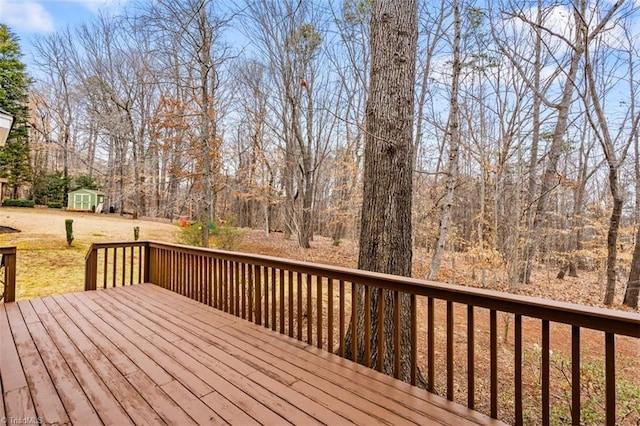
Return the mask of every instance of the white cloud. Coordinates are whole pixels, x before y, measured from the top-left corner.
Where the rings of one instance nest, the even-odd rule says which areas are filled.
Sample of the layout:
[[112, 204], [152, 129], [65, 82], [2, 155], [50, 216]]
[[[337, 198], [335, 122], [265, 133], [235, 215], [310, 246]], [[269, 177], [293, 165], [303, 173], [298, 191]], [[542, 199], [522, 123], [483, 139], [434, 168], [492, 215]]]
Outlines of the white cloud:
[[94, 13], [98, 13], [100, 11], [104, 11], [119, 10], [126, 1], [120, 0], [65, 0], [71, 3], [77, 4]]
[[0, 0], [0, 22], [7, 24], [13, 31], [49, 32], [53, 31], [54, 27], [53, 19], [49, 12], [39, 3], [35, 1], [13, 0]]
[[0, 0], [0, 22], [8, 25], [16, 33], [45, 33], [54, 31], [57, 27], [67, 21], [64, 15], [60, 16], [59, 10], [74, 10], [69, 17], [76, 16], [82, 16], [82, 11], [87, 11], [92, 14], [96, 14], [101, 11], [108, 13], [119, 13], [129, 0]]

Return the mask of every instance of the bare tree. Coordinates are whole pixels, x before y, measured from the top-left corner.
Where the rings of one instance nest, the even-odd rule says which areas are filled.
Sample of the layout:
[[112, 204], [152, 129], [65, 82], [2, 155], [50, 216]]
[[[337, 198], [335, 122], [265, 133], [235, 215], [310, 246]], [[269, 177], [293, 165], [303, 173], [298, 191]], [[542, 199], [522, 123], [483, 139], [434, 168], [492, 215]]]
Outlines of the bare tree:
[[221, 39], [222, 30], [229, 20], [218, 16], [214, 11], [215, 2], [211, 0], [189, 0], [184, 2], [161, 1], [149, 5], [145, 20], [160, 38], [163, 44], [165, 57], [172, 58], [171, 50], [178, 49], [179, 68], [185, 73], [180, 75], [181, 83], [190, 89], [191, 100], [198, 106], [197, 126], [199, 130], [197, 168], [202, 178], [196, 183], [199, 188], [197, 216], [202, 228], [202, 246], [209, 247], [209, 223], [216, 218], [216, 185], [221, 185], [220, 172], [221, 139], [218, 129], [219, 112], [217, 106], [222, 62], [228, 57], [228, 49]]
[[36, 114], [37, 121], [32, 121], [33, 128], [42, 135], [47, 141], [55, 143], [60, 147], [62, 154], [62, 164], [64, 183], [64, 197], [65, 201], [69, 190], [69, 159], [74, 142], [71, 135], [74, 122], [74, 107], [76, 103], [73, 98], [76, 94], [74, 89], [75, 83], [71, 68], [68, 51], [70, 39], [70, 35], [68, 31], [64, 33], [55, 33], [35, 39], [34, 46], [36, 57], [36, 63], [46, 81], [41, 83], [49, 87], [47, 99], [40, 97], [42, 104], [39, 111], [47, 115], [46, 119], [51, 120], [50, 124], [45, 123], [45, 116], [41, 114]]
[[273, 206], [279, 202], [276, 194], [275, 181], [278, 170], [274, 152], [273, 135], [269, 130], [267, 120], [268, 100], [271, 94], [266, 66], [255, 60], [247, 60], [239, 63], [235, 68], [235, 75], [238, 110], [240, 116], [236, 125], [234, 148], [237, 163], [235, 177], [236, 185], [234, 189], [239, 206], [238, 211], [238, 225], [248, 227], [255, 227], [254, 216], [262, 215], [265, 233], [268, 237], [272, 221]]
[[637, 130], [633, 138], [634, 144], [634, 155], [635, 159], [634, 166], [634, 173], [636, 181], [635, 186], [635, 220], [636, 228], [635, 245], [631, 262], [631, 268], [626, 286], [625, 294], [623, 302], [626, 305], [634, 309], [638, 309], [638, 301], [640, 290], [640, 135]]
[[623, 303], [633, 309], [638, 309], [638, 298], [640, 291], [640, 225], [636, 225], [637, 229], [635, 237], [635, 245], [631, 262], [631, 268], [626, 286], [626, 288]]
[[428, 278], [433, 280], [438, 273], [445, 248], [446, 241], [449, 230], [454, 199], [454, 194], [458, 178], [460, 134], [459, 90], [462, 67], [460, 49], [461, 27], [460, 5], [458, 0], [453, 0], [454, 27], [451, 84], [451, 89], [446, 137], [449, 142], [449, 156], [446, 174], [446, 191], [442, 205], [438, 236], [433, 256], [431, 261]]
[[[579, 33], [584, 39], [584, 45], [594, 44], [593, 48], [585, 50], [585, 60], [584, 71], [586, 82], [586, 92], [584, 98], [588, 120], [603, 150], [608, 167], [608, 176], [609, 188], [612, 199], [612, 206], [607, 237], [607, 265], [606, 272], [607, 280], [604, 303], [608, 305], [612, 304], [614, 299], [616, 283], [617, 241], [624, 200], [623, 192], [619, 178], [619, 173], [628, 151], [639, 131], [640, 121], [640, 112], [635, 110], [635, 102], [631, 102], [623, 120], [619, 126], [617, 134], [613, 133], [604, 111], [607, 93], [610, 88], [610, 75], [607, 71], [620, 68], [628, 57], [615, 58], [608, 54], [611, 48], [605, 37], [597, 37], [600, 33], [589, 29], [589, 18], [583, 14]], [[631, 84], [632, 100], [635, 89], [633, 78], [633, 60], [627, 64], [631, 72], [628, 77]], [[598, 75], [600, 79], [596, 80], [596, 68], [600, 68]], [[601, 27], [602, 23], [596, 22], [596, 28]], [[616, 5], [621, 6], [624, 1], [619, 1]], [[609, 15], [613, 15], [613, 10], [609, 10]]]
[[353, 231], [354, 239], [358, 228], [359, 208], [361, 201], [362, 149], [364, 144], [365, 134], [364, 130], [366, 97], [368, 92], [369, 78], [368, 72], [371, 58], [369, 40], [372, 1], [347, 0], [341, 3], [340, 11], [333, 11], [334, 20], [339, 31], [339, 43], [335, 43], [331, 49], [329, 57], [339, 81], [339, 96], [341, 100], [336, 106], [336, 113], [341, 119], [340, 135], [334, 149], [332, 173], [334, 180], [332, 184], [334, 190], [330, 201], [329, 212], [332, 217], [331, 224], [331, 235], [336, 246], [349, 230]]
[[[74, 41], [80, 47], [71, 51], [70, 55], [75, 75], [81, 85], [89, 115], [90, 124], [86, 125], [89, 138], [97, 138], [96, 131], [108, 139], [109, 172], [107, 178], [107, 192], [110, 205], [118, 205], [121, 214], [130, 209], [134, 218], [146, 213], [146, 203], [143, 190], [149, 115], [155, 96], [152, 73], [142, 52], [148, 50], [148, 34], [143, 28], [132, 25], [124, 18], [116, 18], [100, 15], [96, 21], [85, 24], [78, 29], [75, 40], [69, 39], [70, 43]], [[96, 153], [91, 141], [88, 148], [94, 151], [90, 158]]]
[[[550, 81], [554, 81], [558, 76], [562, 76], [562, 82], [557, 82], [560, 87], [560, 100], [556, 102], [548, 97], [544, 88], [549, 86], [541, 85], [535, 76], [539, 75], [541, 69], [536, 67], [533, 79], [523, 66], [528, 60], [518, 55], [512, 47], [498, 36], [493, 36], [502, 53], [506, 55], [541, 103], [548, 107], [556, 110], [556, 121], [551, 135], [549, 148], [546, 154], [546, 165], [540, 179], [540, 184], [535, 196], [530, 196], [532, 212], [529, 216], [527, 235], [522, 266], [519, 273], [520, 282], [529, 283], [531, 278], [531, 272], [536, 255], [539, 235], [545, 222], [548, 203], [552, 190], [559, 184], [559, 175], [558, 164], [563, 151], [563, 145], [568, 127], [572, 102], [578, 85], [577, 81], [583, 58], [590, 42], [602, 32], [624, 2], [620, 0], [603, 13], [602, 17], [589, 33], [588, 37], [583, 37], [581, 30], [585, 25], [588, 7], [585, 1], [579, 0], [571, 5], [571, 18], [569, 35], [559, 32], [543, 18], [539, 6], [534, 16], [520, 5], [510, 4], [510, 10], [503, 10], [504, 15], [530, 26], [538, 37], [542, 37], [544, 49], [550, 50], [558, 65], [562, 64], [562, 57], [552, 50], [552, 40], [562, 44], [569, 52], [566, 65], [557, 67]], [[537, 150], [532, 150], [531, 165], [538, 161], [533, 156]]]
[[[321, 95], [329, 93], [321, 87], [329, 84], [320, 71], [320, 56], [325, 52], [321, 48], [323, 42], [322, 15], [312, 2], [285, 1], [275, 2], [262, 0], [251, 3], [247, 8], [245, 30], [270, 70], [272, 83], [278, 90], [274, 93], [275, 97], [270, 104], [272, 113], [277, 117], [278, 125], [273, 127], [281, 140], [284, 168], [282, 179], [285, 192], [287, 234], [296, 233], [300, 247], [308, 248], [312, 237], [313, 214], [319, 168], [325, 157], [330, 137], [327, 131], [333, 124], [327, 121], [327, 98]], [[326, 111], [323, 119], [319, 111]]]

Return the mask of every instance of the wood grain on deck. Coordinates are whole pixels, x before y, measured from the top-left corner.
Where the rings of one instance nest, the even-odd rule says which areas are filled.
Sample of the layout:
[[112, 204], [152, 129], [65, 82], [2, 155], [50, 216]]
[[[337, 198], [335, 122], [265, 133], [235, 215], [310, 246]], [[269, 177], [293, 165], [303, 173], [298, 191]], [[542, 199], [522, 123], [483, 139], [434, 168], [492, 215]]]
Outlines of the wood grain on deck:
[[476, 412], [314, 347], [214, 309], [150, 284], [48, 297], [0, 305], [0, 380], [3, 402], [0, 406], [0, 417], [24, 423], [95, 425], [230, 424], [250, 425], [375, 424], [489, 424], [498, 422]]

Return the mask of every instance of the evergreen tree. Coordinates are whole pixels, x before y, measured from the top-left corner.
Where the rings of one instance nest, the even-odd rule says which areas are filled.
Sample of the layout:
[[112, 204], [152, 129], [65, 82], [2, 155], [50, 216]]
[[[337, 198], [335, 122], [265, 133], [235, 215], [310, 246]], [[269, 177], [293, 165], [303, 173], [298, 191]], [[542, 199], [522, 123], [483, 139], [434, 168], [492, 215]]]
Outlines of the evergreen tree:
[[26, 65], [21, 61], [22, 55], [18, 41], [18, 37], [4, 24], [0, 24], [0, 108], [14, 115], [14, 125], [4, 148], [0, 149], [0, 176], [8, 179], [8, 184], [11, 190], [11, 197], [16, 198], [19, 187], [29, 181], [30, 175], [28, 132], [28, 91], [30, 80], [26, 72]]
[[65, 202], [65, 188], [69, 186], [69, 179], [64, 177], [63, 173], [60, 171], [54, 171], [49, 173], [48, 173], [36, 183], [34, 183], [33, 188], [34, 201], [38, 204], [47, 204], [52, 202], [63, 203]]

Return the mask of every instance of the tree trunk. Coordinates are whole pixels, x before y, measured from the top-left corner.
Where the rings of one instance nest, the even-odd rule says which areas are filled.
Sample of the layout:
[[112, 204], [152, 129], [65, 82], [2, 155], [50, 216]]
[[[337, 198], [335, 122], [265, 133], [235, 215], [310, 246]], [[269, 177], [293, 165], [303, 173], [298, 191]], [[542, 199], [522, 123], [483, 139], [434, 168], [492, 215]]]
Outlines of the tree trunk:
[[609, 177], [611, 190], [613, 198], [613, 205], [609, 223], [609, 228], [607, 236], [607, 245], [606, 290], [604, 299], [604, 303], [608, 305], [612, 304], [614, 299], [616, 283], [616, 276], [617, 248], [617, 239], [623, 204], [623, 197], [618, 193], [617, 182], [617, 170], [610, 168]]
[[[410, 276], [412, 261], [412, 221], [411, 214], [412, 200], [413, 142], [412, 138], [415, 90], [414, 85], [417, 36], [417, 0], [380, 0], [374, 2], [371, 21], [371, 42], [372, 55], [371, 76], [366, 113], [366, 137], [363, 199], [358, 267], [362, 269], [406, 276]], [[383, 352], [383, 371], [388, 374], [394, 373], [394, 336], [393, 316], [395, 301], [393, 292], [373, 288], [371, 308], [371, 359], [364, 360], [364, 331], [365, 313], [364, 292], [361, 287], [355, 296], [358, 307], [357, 332], [350, 327], [347, 333], [346, 356], [351, 357], [351, 342], [355, 333], [357, 337], [358, 348], [357, 361], [371, 366], [377, 363], [379, 349]], [[402, 295], [398, 299], [400, 303], [401, 331], [401, 348], [399, 377], [407, 382], [410, 378], [410, 352], [409, 295]], [[378, 312], [380, 300], [384, 300], [384, 348], [378, 347]]]
[[[607, 305], [613, 304], [616, 282], [617, 241], [624, 200], [618, 181], [618, 173], [632, 139], [629, 139], [625, 147], [620, 150], [620, 156], [618, 160], [614, 140], [611, 135], [607, 119], [604, 113], [603, 102], [600, 97], [601, 86], [597, 85], [594, 74], [592, 60], [592, 53], [589, 49], [585, 49], [584, 72], [587, 84], [587, 96], [583, 99], [588, 109], [590, 101], [591, 108], [587, 110], [587, 117], [603, 149], [609, 168], [608, 176], [609, 180], [609, 186], [613, 203], [607, 237], [607, 263], [606, 274], [607, 278], [604, 302]], [[589, 41], [597, 32], [590, 34], [585, 26], [581, 25], [578, 32], [585, 39], [582, 45], [588, 47]], [[614, 10], [619, 7], [623, 2], [617, 2], [599, 25], [601, 29], [606, 23], [606, 18], [610, 18]], [[640, 114], [633, 119], [633, 128], [637, 133], [637, 128], [640, 118]], [[595, 114], [595, 121], [592, 114], [592, 110]]]
[[569, 267], [569, 266], [568, 262], [564, 262], [561, 267], [556, 277], [558, 279], [564, 279], [566, 273]]
[[128, 104], [125, 110], [129, 127], [129, 132], [131, 143], [131, 147], [133, 170], [134, 175], [133, 178], [133, 220], [137, 219], [140, 211], [140, 180], [141, 178], [139, 156], [138, 157], [139, 149], [139, 142], [136, 133], [135, 126]]
[[297, 144], [300, 158], [299, 165], [299, 175], [297, 189], [297, 195], [300, 199], [294, 200], [294, 204], [297, 208], [294, 213], [298, 242], [300, 247], [305, 249], [310, 248], [311, 226], [311, 217], [313, 178], [313, 173], [311, 170], [311, 150], [309, 146], [305, 144], [301, 128], [300, 129], [301, 121], [298, 100], [290, 96], [289, 100], [292, 113], [292, 127], [295, 140]]
[[65, 128], [63, 136], [63, 171], [64, 185], [63, 192], [64, 190], [63, 200], [67, 200], [69, 192], [69, 176], [68, 169], [69, 171], [68, 161], [69, 155], [68, 151], [69, 139], [69, 129]]
[[637, 231], [635, 239], [635, 246], [631, 263], [631, 269], [625, 292], [623, 303], [628, 306], [634, 309], [638, 309], [638, 299], [640, 291], [640, 223], [637, 226]]
[[[637, 130], [634, 139], [634, 143], [635, 159], [634, 166], [636, 179], [635, 188], [635, 217], [636, 225], [640, 227], [640, 136]], [[636, 238], [636, 243], [637, 245], [638, 238]]]
[[532, 220], [531, 227], [524, 252], [524, 262], [519, 273], [519, 281], [525, 284], [530, 284], [532, 267], [536, 257], [538, 236], [544, 223], [549, 195], [556, 183], [558, 174], [557, 169], [569, 120], [569, 113], [574, 90], [574, 81], [577, 75], [581, 58], [584, 51], [582, 44], [577, 42], [571, 60], [570, 67], [563, 91], [562, 101], [557, 105], [558, 115], [548, 155], [548, 162], [541, 179], [541, 187]]
[[635, 157], [634, 166], [636, 179], [635, 192], [636, 196], [635, 209], [635, 217], [637, 230], [635, 240], [635, 246], [631, 263], [631, 269], [625, 292], [623, 303], [631, 308], [638, 309], [638, 300], [640, 289], [640, 138], [636, 132], [634, 139], [634, 147]]
[[285, 164], [283, 176], [285, 193], [284, 214], [284, 238], [289, 240], [295, 231], [295, 204], [297, 196], [297, 192], [295, 192], [295, 178], [296, 168], [295, 163], [294, 144], [292, 141], [291, 131], [285, 127]]
[[202, 247], [209, 247], [209, 224], [215, 217], [215, 201], [216, 197], [212, 187], [214, 170], [217, 170], [218, 164], [214, 159], [218, 157], [217, 146], [216, 112], [213, 105], [215, 86], [212, 80], [215, 71], [211, 55], [212, 31], [210, 27], [210, 20], [206, 10], [202, 4], [195, 17], [198, 23], [197, 31], [201, 39], [201, 49], [196, 53], [199, 63], [200, 119], [201, 143], [200, 152], [202, 164], [202, 190], [199, 200], [199, 220], [202, 225]]
[[126, 205], [125, 184], [126, 176], [125, 177], [126, 151], [126, 143], [122, 139], [122, 137], [116, 136], [115, 141], [117, 144], [116, 162], [118, 165], [119, 174], [118, 179], [118, 192], [117, 196], [119, 197], [119, 212], [120, 216], [123, 216]]
[[[525, 200], [525, 206], [527, 204], [525, 245], [523, 249], [523, 262], [518, 271], [519, 276], [518, 281], [526, 284], [530, 282], [531, 272], [533, 264], [533, 257], [535, 253], [534, 231], [535, 209], [532, 207], [536, 196], [538, 153], [540, 138], [540, 125], [541, 103], [540, 87], [541, 59], [541, 31], [540, 27], [536, 27], [535, 60], [535, 64], [533, 106], [533, 120], [531, 150], [528, 171], [529, 175], [528, 184], [528, 189]], [[538, 0], [537, 17], [537, 23], [540, 24], [542, 19], [541, 2]]]
[[428, 278], [432, 281], [437, 276], [445, 248], [453, 206], [454, 194], [458, 176], [459, 150], [460, 139], [459, 118], [459, 105], [458, 98], [460, 74], [462, 67], [460, 57], [460, 44], [461, 22], [458, 1], [454, 0], [454, 29], [452, 82], [449, 117], [448, 122], [449, 156], [446, 187], [446, 194], [443, 202], [437, 242], [430, 266]]

